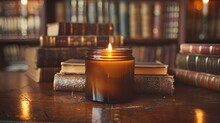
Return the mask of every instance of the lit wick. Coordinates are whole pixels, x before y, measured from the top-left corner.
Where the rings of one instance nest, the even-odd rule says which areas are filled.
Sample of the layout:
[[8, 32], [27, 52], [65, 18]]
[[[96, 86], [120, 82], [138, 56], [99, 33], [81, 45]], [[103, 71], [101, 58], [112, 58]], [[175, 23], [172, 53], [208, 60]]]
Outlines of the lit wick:
[[106, 48], [108, 51], [108, 57], [111, 58], [112, 56], [112, 46], [110, 42], [108, 45], [108, 48]]
[[112, 50], [112, 46], [110, 42], [108, 45], [107, 51], [108, 50]]

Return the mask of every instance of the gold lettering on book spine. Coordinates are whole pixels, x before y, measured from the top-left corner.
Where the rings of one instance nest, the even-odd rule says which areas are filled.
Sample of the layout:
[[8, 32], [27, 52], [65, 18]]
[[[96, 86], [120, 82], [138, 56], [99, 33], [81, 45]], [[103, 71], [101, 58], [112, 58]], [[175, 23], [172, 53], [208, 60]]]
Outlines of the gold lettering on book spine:
[[67, 41], [67, 46], [71, 46], [72, 44], [71, 45], [71, 40], [70, 36], [68, 36]]
[[80, 42], [79, 40], [80, 46], [84, 46], [85, 45], [84, 36], [80, 36]]
[[[52, 36], [53, 37], [49, 37], [49, 42], [48, 46], [55, 46], [55, 44], [56, 38]], [[47, 41], [47, 40], [46, 39], [46, 41]], [[46, 46], [47, 46], [47, 45], [46, 44]]]
[[43, 36], [40, 36], [40, 46], [43, 46], [44, 44], [44, 40], [43, 42], [44, 38]]
[[97, 36], [95, 36], [94, 39], [94, 45], [97, 46]]
[[213, 52], [213, 46], [210, 46], [209, 49], [209, 54], [212, 54]]
[[189, 60], [189, 55], [187, 55], [185, 60], [187, 61], [185, 63], [187, 64], [183, 65], [187, 67], [188, 70], [189, 68], [188, 64]]

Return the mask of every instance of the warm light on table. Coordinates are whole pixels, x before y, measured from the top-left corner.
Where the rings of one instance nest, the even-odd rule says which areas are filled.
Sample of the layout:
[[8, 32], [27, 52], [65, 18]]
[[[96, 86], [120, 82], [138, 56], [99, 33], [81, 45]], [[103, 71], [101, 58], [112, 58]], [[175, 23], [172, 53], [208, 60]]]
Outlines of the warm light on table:
[[111, 43], [107, 49], [103, 48], [104, 49], [93, 49], [89, 50], [86, 61], [86, 95], [87, 99], [100, 102], [113, 103], [123, 102], [127, 101], [131, 99], [133, 94], [134, 72], [134, 58], [132, 55], [132, 50], [128, 48], [112, 48]]

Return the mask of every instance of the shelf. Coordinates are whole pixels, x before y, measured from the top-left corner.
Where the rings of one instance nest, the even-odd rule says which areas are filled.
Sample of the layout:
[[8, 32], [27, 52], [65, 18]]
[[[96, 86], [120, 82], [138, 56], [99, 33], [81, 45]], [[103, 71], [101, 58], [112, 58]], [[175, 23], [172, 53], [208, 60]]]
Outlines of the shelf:
[[211, 38], [209, 39], [186, 39], [187, 41], [187, 43], [212, 43], [216, 44], [220, 43], [220, 39], [215, 38]]
[[156, 45], [164, 45], [176, 43], [178, 42], [178, 39], [142, 39], [144, 38], [140, 39], [135, 39], [125, 38], [125, 45], [135, 45], [140, 46], [138, 45], [142, 46], [151, 45], [151, 46]]
[[19, 44], [28, 44], [35, 45], [39, 45], [39, 36], [25, 36], [11, 35], [4, 36], [6, 35], [2, 36], [0, 36], [0, 44], [16, 44], [14, 43]]

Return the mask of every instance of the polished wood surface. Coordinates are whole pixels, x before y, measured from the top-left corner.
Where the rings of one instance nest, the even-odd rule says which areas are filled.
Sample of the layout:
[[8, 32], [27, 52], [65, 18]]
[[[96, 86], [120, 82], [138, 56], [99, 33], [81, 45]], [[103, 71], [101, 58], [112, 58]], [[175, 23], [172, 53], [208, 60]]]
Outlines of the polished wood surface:
[[136, 95], [134, 99], [130, 102], [121, 104], [106, 104], [89, 101], [84, 98], [84, 93], [74, 92], [54, 92], [52, 83], [37, 83], [32, 81], [22, 72], [0, 72], [0, 122], [34, 121], [35, 122], [78, 122], [98, 123], [107, 122], [114, 123], [112, 122], [121, 123], [138, 123], [142, 122], [144, 123], [148, 122], [153, 123], [165, 122], [174, 123], [192, 123], [219, 122], [220, 110], [220, 93], [206, 89], [193, 87], [186, 85], [175, 85], [176, 90], [173, 96], [169, 95]]

